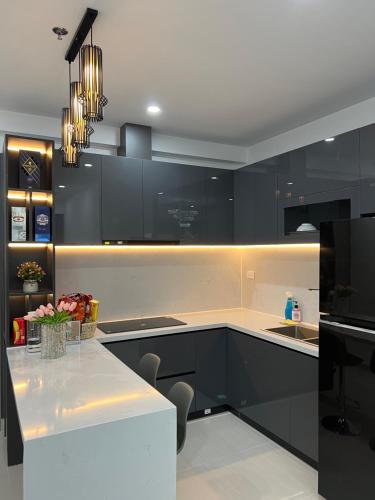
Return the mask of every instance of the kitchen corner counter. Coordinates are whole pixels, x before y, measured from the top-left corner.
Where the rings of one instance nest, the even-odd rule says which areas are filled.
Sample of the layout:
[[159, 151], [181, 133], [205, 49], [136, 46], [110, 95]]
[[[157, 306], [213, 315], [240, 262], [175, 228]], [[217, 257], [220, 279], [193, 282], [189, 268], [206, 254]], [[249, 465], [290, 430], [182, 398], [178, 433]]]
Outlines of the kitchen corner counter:
[[[243, 308], [233, 309], [215, 310], [211, 311], [179, 314], [172, 314], [173, 317], [186, 323], [187, 324], [164, 328], [142, 330], [105, 335], [101, 330], [97, 329], [95, 338], [102, 343], [106, 343], [148, 337], [155, 335], [163, 335], [180, 333], [201, 330], [206, 330], [220, 328], [228, 328], [298, 351], [315, 357], [319, 357], [319, 348], [315, 345], [281, 335], [265, 331], [267, 329], [281, 326], [282, 317]], [[302, 325], [318, 330], [318, 326], [302, 323]]]
[[76, 345], [67, 346], [67, 355], [57, 360], [41, 360], [40, 356], [26, 353], [25, 348], [8, 348], [7, 354], [24, 449], [24, 500], [63, 500], [77, 498], [84, 500], [120, 499], [126, 498], [148, 499], [151, 491], [158, 500], [175, 499], [176, 471], [176, 408], [164, 397], [116, 358], [95, 339]]

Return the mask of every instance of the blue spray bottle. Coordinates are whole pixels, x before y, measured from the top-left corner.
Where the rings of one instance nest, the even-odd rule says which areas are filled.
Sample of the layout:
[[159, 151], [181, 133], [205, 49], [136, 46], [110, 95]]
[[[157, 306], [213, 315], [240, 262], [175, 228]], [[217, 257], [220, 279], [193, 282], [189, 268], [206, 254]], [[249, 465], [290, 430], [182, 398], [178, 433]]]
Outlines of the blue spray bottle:
[[291, 293], [292, 292], [286, 292], [287, 300], [285, 310], [285, 319], [288, 320], [292, 320], [293, 308], [293, 297]]

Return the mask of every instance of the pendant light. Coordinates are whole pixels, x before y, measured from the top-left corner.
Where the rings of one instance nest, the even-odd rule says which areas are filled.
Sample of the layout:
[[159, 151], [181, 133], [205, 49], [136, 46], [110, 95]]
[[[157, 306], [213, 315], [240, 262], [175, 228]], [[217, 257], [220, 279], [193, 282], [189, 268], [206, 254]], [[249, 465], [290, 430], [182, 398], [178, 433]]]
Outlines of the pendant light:
[[[63, 166], [69, 168], [79, 168], [79, 148], [73, 141], [74, 126], [72, 120], [72, 115], [70, 106], [62, 109], [61, 136], [62, 143], [61, 146], [61, 150], [63, 154]], [[69, 63], [69, 81], [70, 103], [71, 101], [71, 63]]]
[[82, 86], [82, 92], [80, 97], [83, 107], [83, 118], [89, 121], [103, 121], [103, 108], [108, 102], [107, 98], [103, 95], [103, 76], [102, 49], [98, 46], [92, 44], [92, 30], [91, 28], [91, 44], [82, 46], [81, 51], [80, 78]]
[[90, 148], [90, 137], [94, 130], [84, 118], [83, 115], [83, 106], [79, 98], [82, 92], [82, 87], [81, 82], [75, 81], [70, 83], [70, 99], [71, 121], [73, 126], [72, 139], [72, 143], [79, 148]]

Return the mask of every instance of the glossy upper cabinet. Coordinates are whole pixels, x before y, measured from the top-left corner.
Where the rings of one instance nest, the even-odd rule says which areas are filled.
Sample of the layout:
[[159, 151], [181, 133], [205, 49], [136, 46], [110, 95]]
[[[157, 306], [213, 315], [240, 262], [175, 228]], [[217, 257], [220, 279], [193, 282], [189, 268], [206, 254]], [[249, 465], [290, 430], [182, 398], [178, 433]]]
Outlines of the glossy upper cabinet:
[[345, 188], [349, 188], [359, 184], [359, 129], [335, 137], [330, 141], [324, 140], [290, 152], [284, 155], [278, 169], [278, 186], [281, 201], [294, 197]]
[[205, 179], [205, 169], [200, 167], [147, 160], [143, 160], [143, 205], [144, 227], [144, 239], [151, 241], [178, 241], [184, 244], [199, 244], [205, 240], [206, 226]]
[[61, 153], [56, 152], [54, 156], [53, 178], [54, 190], [54, 203], [55, 217], [53, 231], [55, 244], [99, 244], [101, 240], [101, 163], [102, 157], [98, 155], [85, 153], [80, 158], [80, 168], [63, 168]]
[[271, 243], [277, 242], [277, 168], [280, 159], [276, 157], [266, 161], [240, 169], [234, 172], [234, 241], [238, 244]]
[[360, 129], [360, 164], [361, 186], [361, 214], [375, 214], [375, 125], [371, 125]]
[[205, 168], [205, 189], [206, 201], [206, 222], [207, 226], [203, 243], [212, 244], [233, 244], [233, 238], [234, 197], [234, 172], [222, 169]]
[[102, 156], [102, 240], [143, 240], [143, 209], [142, 186], [142, 160], [121, 157], [109, 156]]

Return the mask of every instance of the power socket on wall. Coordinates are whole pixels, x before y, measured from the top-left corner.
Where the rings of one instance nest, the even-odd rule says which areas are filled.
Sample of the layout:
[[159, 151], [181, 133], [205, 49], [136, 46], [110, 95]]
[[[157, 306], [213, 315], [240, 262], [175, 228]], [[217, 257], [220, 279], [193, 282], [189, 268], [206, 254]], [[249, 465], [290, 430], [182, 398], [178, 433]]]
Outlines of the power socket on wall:
[[255, 280], [255, 271], [250, 270], [248, 271], [247, 272], [247, 279], [254, 280]]

